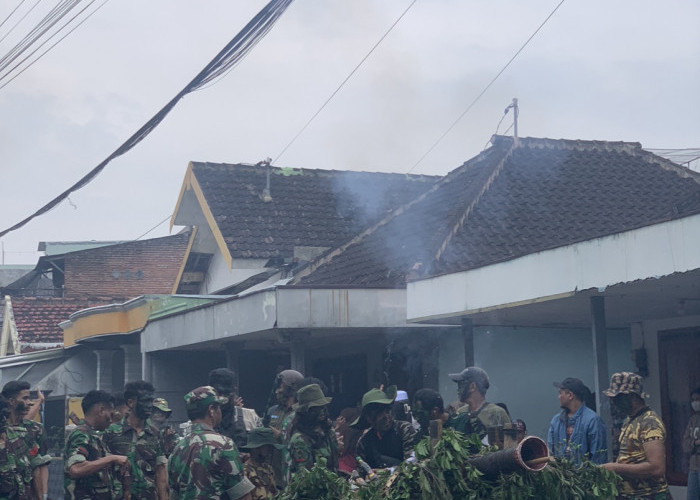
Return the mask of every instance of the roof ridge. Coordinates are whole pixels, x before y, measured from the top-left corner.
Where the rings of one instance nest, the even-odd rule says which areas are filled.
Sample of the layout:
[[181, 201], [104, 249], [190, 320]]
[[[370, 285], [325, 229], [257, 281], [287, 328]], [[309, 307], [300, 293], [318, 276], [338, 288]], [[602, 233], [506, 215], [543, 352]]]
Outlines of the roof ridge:
[[[492, 170], [477, 194], [461, 215], [443, 240], [434, 257], [434, 261], [438, 261], [454, 236], [465, 223], [473, 211], [476, 206], [502, 171], [507, 161], [511, 156], [514, 150], [520, 146], [519, 141], [514, 139], [509, 148], [502, 152], [502, 157], [493, 165]], [[483, 152], [476, 157], [477, 159]]]
[[[435, 179], [443, 177], [439, 175], [415, 174], [400, 172], [389, 172], [362, 170], [347, 170], [327, 169], [300, 167], [283, 167], [270, 165], [270, 168], [278, 173], [286, 171], [300, 171], [308, 173], [337, 174], [362, 174], [394, 176], [399, 176], [413, 178], [420, 178]], [[191, 161], [193, 165], [209, 167], [243, 167], [256, 169], [260, 169], [261, 173], [266, 172], [259, 165], [246, 163], [207, 162]]]
[[[454, 177], [481, 160], [485, 160], [484, 155], [494, 148], [490, 148], [469, 160], [435, 182], [431, 188], [414, 199], [393, 210], [382, 219], [373, 225], [355, 236], [345, 243], [321, 255], [315, 260], [306, 265], [294, 278], [293, 283], [297, 283], [301, 279], [307, 276], [323, 265], [329, 263], [337, 256], [341, 254], [349, 247], [360, 242], [383, 226], [402, 214], [415, 205], [421, 202], [445, 184], [450, 182]], [[493, 173], [486, 181], [479, 194], [477, 200], [488, 188], [495, 177]], [[448, 231], [448, 242], [455, 230]], [[512, 149], [512, 147], [506, 151], [504, 156], [507, 157]], [[439, 251], [444, 247], [444, 242], [438, 250]], [[502, 161], [496, 165], [502, 165]]]

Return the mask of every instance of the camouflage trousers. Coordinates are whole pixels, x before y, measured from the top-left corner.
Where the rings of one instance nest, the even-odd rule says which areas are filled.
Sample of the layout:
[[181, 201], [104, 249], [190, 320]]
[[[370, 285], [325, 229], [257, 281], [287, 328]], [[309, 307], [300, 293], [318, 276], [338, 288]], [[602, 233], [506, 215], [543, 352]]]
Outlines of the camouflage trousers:
[[617, 497], [617, 500], [673, 500], [673, 496], [667, 490], [666, 492], [656, 493], [648, 495], [636, 496], [632, 497], [632, 496], [621, 495]]

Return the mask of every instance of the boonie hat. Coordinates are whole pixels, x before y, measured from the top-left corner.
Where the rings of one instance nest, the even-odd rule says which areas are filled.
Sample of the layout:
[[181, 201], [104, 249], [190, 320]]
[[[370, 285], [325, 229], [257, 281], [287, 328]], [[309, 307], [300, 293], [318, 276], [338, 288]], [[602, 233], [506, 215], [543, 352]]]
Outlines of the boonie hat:
[[318, 384], [310, 384], [310, 385], [303, 387], [297, 391], [297, 402], [291, 407], [296, 411], [306, 412], [309, 408], [313, 407], [324, 406], [330, 404], [333, 398], [326, 397]]
[[397, 396], [397, 385], [392, 385], [383, 390], [376, 388], [372, 389], [364, 394], [362, 400], [362, 413], [350, 426], [354, 428], [363, 429], [367, 427], [364, 417], [366, 413], [366, 407], [371, 404], [392, 405]]
[[240, 446], [239, 449], [252, 449], [267, 445], [270, 445], [277, 449], [282, 449], [285, 445], [278, 444], [275, 439], [272, 429], [263, 427], [257, 427], [248, 432], [247, 437], [247, 442], [245, 446]]
[[206, 408], [212, 404], [226, 404], [229, 398], [218, 396], [215, 390], [212, 386], [201, 386], [188, 393], [184, 396], [185, 406], [188, 411]]
[[640, 375], [630, 372], [619, 372], [613, 374], [610, 382], [610, 386], [607, 390], [603, 391], [606, 396], [613, 397], [619, 394], [627, 394], [634, 393], [643, 398], [648, 398], [649, 396], [642, 388], [642, 378]]
[[167, 401], [163, 398], [156, 398], [153, 402], [153, 407], [161, 411], [161, 412], [168, 413], [168, 414], [172, 412], [172, 411], [169, 407]]
[[589, 391], [587, 387], [580, 379], [570, 377], [565, 379], [561, 382], [554, 382], [553, 384], [556, 388], [569, 391], [576, 395], [580, 400], [584, 400]]

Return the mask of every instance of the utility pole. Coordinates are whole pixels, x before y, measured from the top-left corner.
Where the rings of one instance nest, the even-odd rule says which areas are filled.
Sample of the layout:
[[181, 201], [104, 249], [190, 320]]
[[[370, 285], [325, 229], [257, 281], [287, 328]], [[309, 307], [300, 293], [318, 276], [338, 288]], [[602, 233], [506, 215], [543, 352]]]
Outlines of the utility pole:
[[514, 97], [511, 106], [513, 107], [514, 115], [514, 137], [518, 139], [518, 114], [519, 116], [518, 99]]

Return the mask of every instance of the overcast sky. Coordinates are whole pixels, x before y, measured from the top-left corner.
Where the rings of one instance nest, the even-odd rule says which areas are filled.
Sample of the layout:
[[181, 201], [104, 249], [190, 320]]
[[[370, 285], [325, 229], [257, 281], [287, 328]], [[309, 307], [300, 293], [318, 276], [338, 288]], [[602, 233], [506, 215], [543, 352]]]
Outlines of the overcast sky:
[[[188, 95], [150, 136], [126, 155], [112, 162], [98, 178], [53, 210], [3, 238], [5, 264], [36, 263], [38, 241], [135, 239], [171, 214], [189, 161], [254, 163], [277, 155], [411, 2], [411, 0], [296, 0], [267, 36], [227, 77], [211, 87]], [[262, 0], [113, 0], [12, 83], [0, 90], [0, 230], [15, 224], [71, 185], [111, 153], [177, 93], [267, 2]], [[482, 150], [514, 96], [520, 100], [520, 136], [641, 142], [645, 148], [700, 148], [700, 3], [696, 0], [567, 0], [516, 60], [464, 118], [412, 172], [443, 175]], [[291, 148], [276, 162], [275, 166], [407, 172], [459, 116], [549, 14], [560, 0], [418, 0], [399, 24]], [[20, 0], [0, 1], [0, 20], [4, 19]], [[147, 236], [154, 237], [169, 234], [166, 222]], [[12, 36], [0, 43], [0, 54], [5, 54], [12, 44]], [[513, 121], [510, 114], [499, 128], [503, 133]]]

